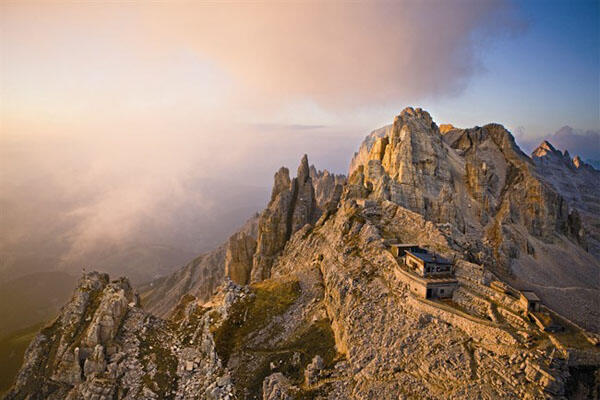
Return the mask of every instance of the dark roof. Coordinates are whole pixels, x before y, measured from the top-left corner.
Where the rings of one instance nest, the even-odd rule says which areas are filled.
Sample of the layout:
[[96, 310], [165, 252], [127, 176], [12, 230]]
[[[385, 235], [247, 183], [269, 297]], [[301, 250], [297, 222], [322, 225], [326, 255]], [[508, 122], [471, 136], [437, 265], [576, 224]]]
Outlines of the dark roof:
[[541, 301], [539, 297], [532, 291], [523, 291], [522, 294], [527, 300], [532, 301]]
[[417, 252], [407, 251], [407, 253], [427, 263], [447, 264], [451, 264], [453, 263], [449, 260], [433, 253], [427, 252]]

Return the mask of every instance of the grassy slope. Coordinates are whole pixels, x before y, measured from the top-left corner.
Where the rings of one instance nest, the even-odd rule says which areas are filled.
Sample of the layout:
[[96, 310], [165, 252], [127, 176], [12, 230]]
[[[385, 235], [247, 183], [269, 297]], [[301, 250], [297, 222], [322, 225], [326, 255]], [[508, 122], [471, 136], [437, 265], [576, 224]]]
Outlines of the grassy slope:
[[31, 274], [0, 285], [0, 338], [0, 394], [4, 393], [11, 385], [21, 365], [24, 353], [29, 343], [44, 324], [55, 316], [62, 305], [67, 302], [76, 284], [76, 278], [63, 272], [43, 272]]
[[[271, 365], [276, 365], [278, 370], [290, 378], [293, 384], [301, 386], [303, 381], [301, 372], [317, 353], [322, 356], [326, 366], [330, 367], [336, 355], [334, 335], [329, 320], [305, 321], [298, 329], [276, 340], [283, 329], [276, 320], [298, 300], [301, 290], [299, 282], [295, 280], [290, 281], [270, 279], [250, 285], [255, 296], [234, 306], [227, 320], [214, 330], [216, 349], [224, 364], [233, 370], [234, 382], [239, 396], [248, 399], [260, 399], [264, 378], [274, 372]], [[314, 393], [303, 392], [302, 395], [313, 398]]]
[[39, 323], [13, 333], [0, 339], [0, 395], [3, 395], [11, 386], [21, 365], [25, 351], [30, 342], [35, 336], [44, 323]]
[[0, 323], [0, 337], [52, 318], [69, 299], [76, 285], [76, 278], [63, 272], [51, 271], [31, 274], [0, 285]]

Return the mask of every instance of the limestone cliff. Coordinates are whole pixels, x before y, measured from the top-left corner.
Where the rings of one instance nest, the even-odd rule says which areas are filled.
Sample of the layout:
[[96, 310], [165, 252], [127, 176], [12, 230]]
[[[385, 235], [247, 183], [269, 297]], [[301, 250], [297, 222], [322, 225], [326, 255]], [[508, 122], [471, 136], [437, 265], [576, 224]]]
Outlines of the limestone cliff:
[[254, 237], [244, 232], [237, 232], [229, 238], [225, 261], [225, 275], [238, 284], [243, 285], [249, 283], [253, 262], [253, 256], [256, 250], [257, 243]]
[[357, 169], [359, 165], [362, 165], [368, 162], [370, 152], [372, 147], [378, 139], [387, 136], [393, 125], [387, 125], [383, 127], [375, 130], [366, 136], [360, 147], [358, 151], [354, 153], [349, 169], [350, 172], [349, 177], [353, 171]]
[[[547, 289], [542, 290], [543, 299], [590, 329], [599, 330], [598, 320], [591, 315], [583, 315], [568, 304], [572, 293], [561, 288], [566, 287], [584, 288], [576, 296], [588, 297], [591, 293], [591, 304], [600, 304], [597, 278], [600, 265], [598, 257], [588, 251], [588, 234], [581, 220], [582, 208], [561, 193], [545, 176], [539, 165], [521, 151], [508, 131], [500, 125], [494, 124], [468, 129], [462, 129], [446, 126], [443, 134], [425, 110], [406, 108], [395, 120], [391, 129], [360, 149], [369, 148], [369, 157], [353, 160], [346, 198], [366, 197], [379, 200], [388, 200], [414, 211], [435, 223], [448, 225], [447, 234], [462, 247], [467, 259], [488, 265], [493, 270], [519, 287], [530, 286], [533, 280], [528, 278], [535, 269], [536, 275], [535, 283]], [[554, 259], [534, 259], [552, 252]], [[565, 260], [569, 260], [571, 267], [565, 267]]]
[[[496, 259], [501, 265], [508, 267], [515, 254], [525, 247], [524, 238], [512, 237], [507, 241], [500, 227], [515, 224], [524, 227], [532, 235], [549, 241], [557, 233], [566, 235], [583, 244], [585, 239], [575, 227], [578, 223], [576, 215], [571, 215], [567, 204], [560, 195], [539, 178], [530, 159], [520, 151], [511, 134], [500, 125], [494, 124], [468, 129], [447, 128], [443, 136], [428, 113], [420, 109], [406, 108], [395, 120], [391, 130], [384, 136], [377, 139], [371, 148], [368, 159], [362, 163], [352, 162], [357, 167], [362, 165], [365, 177], [365, 184], [371, 191], [371, 198], [385, 199], [404, 206], [435, 222], [451, 223], [466, 234], [472, 233], [493, 243]], [[521, 243], [515, 245], [514, 241], [520, 239]]]

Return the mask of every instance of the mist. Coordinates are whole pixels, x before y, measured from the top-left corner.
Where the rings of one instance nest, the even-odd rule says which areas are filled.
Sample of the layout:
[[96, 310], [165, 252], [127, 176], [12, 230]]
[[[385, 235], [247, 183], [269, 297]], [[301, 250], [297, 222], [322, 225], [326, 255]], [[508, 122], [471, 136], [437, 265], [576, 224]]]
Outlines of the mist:
[[97, 269], [128, 276], [138, 283], [165, 274], [201, 253], [219, 245], [247, 219], [266, 205], [274, 172], [283, 164], [294, 171], [304, 152], [317, 168], [345, 174], [352, 155], [368, 132], [390, 122], [403, 107], [433, 98], [451, 98], [465, 91], [471, 79], [485, 71], [480, 50], [494, 40], [518, 35], [526, 26], [509, 1], [427, 2], [407, 1], [395, 3], [357, 4], [322, 3], [193, 5], [71, 3], [2, 3], [0, 17], [1, 82], [0, 132], [1, 186], [0, 281], [35, 271]]
[[211, 128], [212, 135], [201, 134], [207, 127], [188, 128], [166, 138], [149, 128], [143, 135], [120, 133], [98, 133], [103, 139], [89, 143], [87, 139], [68, 134], [40, 140], [38, 136], [25, 136], [3, 141], [0, 151], [2, 162], [2, 223], [0, 245], [2, 260], [0, 277], [5, 280], [35, 271], [62, 270], [78, 273], [82, 268], [104, 270], [114, 274], [127, 274], [137, 283], [168, 273], [201, 253], [215, 248], [256, 212], [261, 211], [267, 203], [274, 173], [282, 164], [294, 171], [305, 151], [317, 167], [344, 173], [354, 150], [364, 133], [325, 127], [246, 126]]

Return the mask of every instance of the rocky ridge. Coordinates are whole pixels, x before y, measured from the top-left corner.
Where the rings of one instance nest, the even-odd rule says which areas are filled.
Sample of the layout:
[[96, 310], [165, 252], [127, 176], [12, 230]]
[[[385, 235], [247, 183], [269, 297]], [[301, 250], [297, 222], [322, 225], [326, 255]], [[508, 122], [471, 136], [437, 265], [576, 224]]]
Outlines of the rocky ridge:
[[[489, 283], [502, 281], [507, 270], [518, 276], [518, 268], [525, 258], [539, 269], [546, 266], [545, 250], [567, 251], [575, 268], [598, 261], [586, 250], [590, 236], [573, 215], [575, 207], [548, 181], [542, 181], [535, 162], [519, 151], [510, 134], [497, 124], [463, 131], [449, 126], [443, 135], [425, 111], [408, 108], [370, 146], [363, 144], [353, 163], [348, 181], [309, 167], [304, 157], [293, 180], [285, 167], [276, 172], [270, 205], [216, 252], [202, 256], [156, 286], [141, 299], [147, 308], [143, 310], [125, 279], [110, 282], [106, 274], [86, 274], [59, 318], [39, 334], [27, 351], [26, 362], [8, 398], [133, 399], [303, 399], [493, 398], [540, 399], [598, 395], [600, 356], [593, 335], [555, 314], [566, 329], [560, 333], [543, 332], [524, 314], [515, 295], [519, 291], [505, 283], [501, 292]], [[398, 265], [387, 244], [393, 242], [418, 243], [454, 260], [460, 287], [450, 301], [434, 301], [417, 298], [394, 273]]]
[[581, 227], [574, 226], [574, 229], [581, 228], [585, 232], [587, 249], [596, 257], [600, 257], [600, 187], [597, 183], [600, 179], [600, 172], [591, 165], [581, 160], [579, 156], [571, 157], [567, 150], [563, 152], [554, 148], [549, 142], [545, 141], [532, 152], [531, 157], [542, 178], [553, 186], [580, 215]]
[[[466, 259], [483, 264], [519, 288], [529, 287], [535, 282], [539, 287], [543, 300], [587, 328], [599, 331], [598, 318], [580, 312], [582, 303], [600, 305], [599, 258], [593, 249], [588, 252], [589, 242], [594, 243], [598, 230], [595, 222], [598, 213], [593, 204], [599, 198], [591, 177], [577, 181], [588, 202], [585, 207], [560, 190], [535, 155], [533, 160], [521, 151], [509, 131], [496, 123], [469, 129], [458, 129], [446, 124], [443, 134], [425, 110], [406, 108], [395, 120], [391, 129], [385, 130], [386, 134], [370, 135], [351, 164], [349, 182], [344, 198], [363, 198], [392, 201], [418, 213], [434, 223], [446, 224], [447, 237], [462, 248]], [[578, 175], [593, 175], [595, 170], [588, 166]], [[579, 299], [577, 307], [569, 307], [573, 294]], [[593, 216], [582, 221], [582, 211], [587, 209]], [[564, 286], [584, 289], [564, 291]]]

